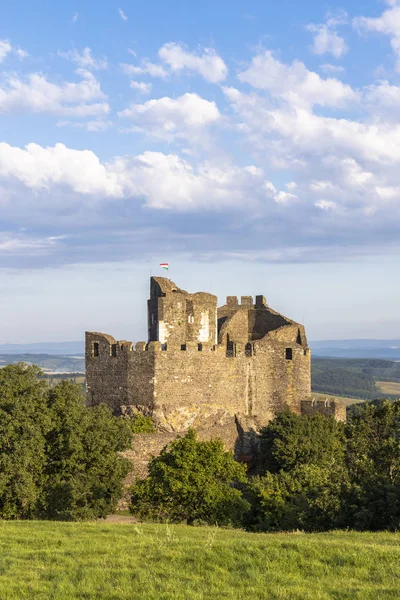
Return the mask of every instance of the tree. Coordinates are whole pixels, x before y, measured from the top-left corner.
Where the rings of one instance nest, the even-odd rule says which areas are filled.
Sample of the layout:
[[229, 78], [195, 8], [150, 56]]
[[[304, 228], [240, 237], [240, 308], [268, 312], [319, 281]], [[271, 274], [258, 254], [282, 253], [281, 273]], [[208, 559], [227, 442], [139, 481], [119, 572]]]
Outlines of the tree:
[[9, 519], [45, 518], [74, 520], [103, 517], [114, 509], [121, 494], [123, 481], [130, 468], [130, 463], [119, 456], [118, 452], [129, 446], [132, 434], [129, 423], [112, 415], [109, 409], [104, 406], [89, 408], [85, 406], [80, 386], [64, 381], [50, 389], [47, 383], [41, 379], [42, 372], [37, 367], [21, 364], [0, 368], [0, 518]]
[[246, 482], [246, 467], [235, 461], [232, 453], [223, 451], [223, 444], [221, 440], [205, 441], [198, 441], [196, 434], [192, 429], [183, 437], [179, 437], [164, 448], [159, 456], [151, 460], [147, 479], [137, 481], [133, 487], [130, 511], [139, 517], [165, 521], [180, 522], [185, 521], [189, 524], [196, 522], [225, 525], [240, 525], [244, 514], [249, 508], [248, 502], [242, 498], [242, 493], [233, 485]]
[[346, 459], [348, 468], [353, 485], [353, 496], [351, 506], [349, 510], [349, 520], [353, 527], [360, 529], [371, 529], [375, 530], [386, 529], [394, 530], [400, 528], [400, 401], [387, 401], [374, 404], [368, 403], [362, 413], [353, 417], [352, 421], [347, 427], [347, 452]]
[[291, 412], [282, 412], [261, 431], [261, 443], [260, 476], [252, 479], [248, 487], [253, 508], [245, 520], [248, 528], [261, 531], [303, 529], [308, 531], [329, 529], [343, 524], [343, 506], [350, 489], [350, 484], [344, 461], [346, 447], [345, 443], [344, 424], [338, 422], [332, 417], [328, 418], [320, 414], [299, 416]]
[[51, 425], [47, 407], [48, 386], [45, 382], [38, 379], [40, 371], [37, 367], [20, 364], [9, 365], [0, 370], [0, 517], [6, 519], [20, 519], [33, 518], [36, 514], [37, 505], [43, 492], [46, 458], [46, 435]]
[[115, 418], [105, 405], [88, 408], [84, 405], [84, 399], [79, 386], [68, 381], [63, 381], [48, 392], [48, 404], [52, 425], [46, 436], [47, 447], [46, 480], [41, 509], [41, 515], [51, 519], [76, 520], [104, 517], [115, 509], [122, 492], [123, 481], [130, 469], [130, 462], [119, 456], [118, 452], [127, 448], [130, 444], [132, 434], [128, 420]]
[[345, 526], [345, 518], [344, 507], [346, 499], [350, 493], [351, 487], [346, 469], [339, 465], [330, 469], [312, 464], [301, 464], [291, 470], [278, 473], [267, 472], [264, 477], [256, 477], [248, 484], [252, 502], [252, 509], [246, 521], [249, 529], [259, 531], [276, 531], [300, 529], [306, 531], [321, 531]]
[[345, 428], [343, 423], [337, 421], [332, 417], [328, 418], [320, 414], [299, 416], [292, 412], [282, 412], [261, 431], [261, 471], [265, 473], [265, 470], [276, 473], [282, 470], [288, 471], [304, 464], [311, 464], [322, 467], [330, 468], [335, 465], [343, 464], [345, 449]]

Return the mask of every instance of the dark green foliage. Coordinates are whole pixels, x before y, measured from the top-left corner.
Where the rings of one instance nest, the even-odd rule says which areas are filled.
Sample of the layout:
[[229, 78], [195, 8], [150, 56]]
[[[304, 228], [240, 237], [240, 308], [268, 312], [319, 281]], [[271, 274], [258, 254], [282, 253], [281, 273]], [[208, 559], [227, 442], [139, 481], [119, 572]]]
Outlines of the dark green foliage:
[[351, 518], [355, 528], [379, 530], [384, 529], [397, 530], [400, 526], [400, 401], [392, 402], [386, 401], [377, 406], [370, 404], [366, 406], [363, 414], [355, 417], [348, 427], [347, 464], [349, 472], [354, 488], [354, 494]]
[[30, 518], [35, 516], [38, 503], [43, 492], [46, 451], [45, 436], [50, 429], [51, 423], [47, 408], [47, 398], [48, 388], [45, 382], [37, 380], [40, 370], [36, 367], [17, 364], [0, 369], [0, 517], [5, 519]]
[[299, 416], [290, 412], [280, 413], [261, 433], [261, 471], [264, 475], [253, 479], [249, 485], [252, 510], [247, 522], [249, 528], [256, 530], [287, 530], [300, 529], [308, 531], [325, 530], [343, 524], [343, 501], [345, 494], [349, 493], [349, 483], [344, 462], [346, 445], [343, 424], [319, 414], [311, 416]]
[[122, 489], [122, 482], [129, 469], [129, 463], [116, 454], [130, 444], [131, 432], [128, 423], [114, 417], [106, 407], [86, 408], [80, 386], [67, 382], [63, 382], [51, 389], [40, 377], [41, 373], [38, 368], [20, 364], [8, 366], [0, 370], [0, 518], [45, 518], [74, 520], [101, 517], [114, 510]]
[[133, 433], [154, 433], [156, 430], [154, 422], [151, 416], [147, 416], [142, 413], [136, 413], [133, 417], [129, 419], [130, 428]]
[[50, 390], [48, 404], [52, 421], [52, 427], [46, 437], [47, 445], [46, 486], [43, 501], [42, 515], [48, 518], [67, 520], [74, 520], [104, 517], [116, 508], [117, 502], [122, 493], [122, 483], [130, 468], [129, 462], [116, 454], [129, 446], [131, 435], [129, 424], [126, 420], [117, 419], [106, 406], [102, 405], [88, 409], [84, 404], [82, 394], [79, 387], [67, 381], [64, 381]]
[[311, 464], [300, 464], [294, 468], [290, 472], [284, 471], [275, 474], [267, 472], [264, 477], [256, 477], [249, 484], [252, 502], [252, 510], [248, 522], [250, 529], [260, 531], [300, 530], [309, 531], [320, 531], [345, 526], [344, 505], [344, 499], [350, 492], [350, 484], [345, 467], [337, 466], [329, 469], [325, 466], [319, 466]]
[[262, 435], [263, 461], [264, 474], [250, 482], [249, 486], [252, 510], [247, 520], [248, 527], [257, 530], [281, 530], [301, 529], [309, 531], [346, 527], [363, 530], [400, 530], [400, 401], [393, 402], [377, 400], [357, 406], [347, 427], [324, 417], [313, 416], [308, 417], [285, 413], [280, 415], [265, 428]]
[[311, 464], [329, 469], [343, 463], [345, 448], [344, 423], [335, 421], [334, 417], [328, 418], [320, 414], [309, 416], [299, 416], [292, 412], [285, 412], [278, 415], [261, 433], [261, 469], [275, 473], [282, 470], [289, 471], [298, 466]]
[[242, 497], [241, 492], [232, 485], [246, 481], [246, 468], [234, 460], [232, 453], [224, 451], [222, 442], [218, 440], [201, 442], [197, 440], [195, 432], [190, 430], [184, 437], [180, 437], [164, 448], [159, 456], [151, 460], [149, 467], [149, 475], [146, 479], [137, 481], [132, 490], [131, 512], [141, 518], [175, 522], [185, 521], [189, 524], [196, 522], [225, 525], [240, 525], [249, 505]]

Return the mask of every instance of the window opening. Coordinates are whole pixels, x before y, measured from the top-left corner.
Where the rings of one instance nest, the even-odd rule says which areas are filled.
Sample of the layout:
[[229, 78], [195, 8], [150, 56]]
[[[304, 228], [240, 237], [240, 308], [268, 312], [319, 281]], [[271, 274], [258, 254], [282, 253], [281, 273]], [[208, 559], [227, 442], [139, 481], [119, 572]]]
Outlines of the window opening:
[[112, 357], [116, 357], [117, 355], [117, 344], [112, 344], [111, 347], [111, 355]]
[[293, 356], [293, 352], [292, 348], [286, 348], [285, 354], [286, 356], [286, 360], [292, 360]]
[[186, 344], [182, 344], [181, 347], [181, 351], [186, 351]]
[[203, 349], [203, 345], [202, 343], [198, 343], [198, 351], [202, 351]]
[[251, 343], [247, 343], [245, 346], [245, 355], [249, 357], [252, 356], [253, 352], [253, 347]]
[[95, 343], [97, 342], [93, 343], [93, 355], [94, 357], [98, 357], [99, 355], [99, 343]]

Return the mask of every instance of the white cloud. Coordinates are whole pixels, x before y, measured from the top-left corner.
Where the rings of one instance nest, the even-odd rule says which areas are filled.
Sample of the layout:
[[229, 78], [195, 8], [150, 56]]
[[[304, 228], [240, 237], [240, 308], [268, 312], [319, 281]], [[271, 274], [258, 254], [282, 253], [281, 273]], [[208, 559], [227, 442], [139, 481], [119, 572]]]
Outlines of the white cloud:
[[342, 10], [327, 13], [325, 23], [319, 24], [310, 24], [306, 26], [306, 29], [314, 34], [313, 45], [310, 50], [316, 55], [331, 54], [336, 58], [340, 58], [347, 52], [348, 48], [343, 38], [339, 36], [336, 30], [336, 26], [347, 24], [348, 20], [348, 16], [346, 12]]
[[191, 139], [198, 135], [202, 135], [206, 127], [218, 121], [221, 115], [215, 102], [208, 101], [193, 93], [187, 93], [175, 99], [167, 97], [147, 101], [143, 104], [135, 104], [120, 112], [118, 116], [130, 118], [133, 122], [135, 130], [144, 132], [154, 137], [167, 140], [176, 137], [183, 137]]
[[326, 22], [327, 26], [331, 28], [335, 27], [339, 25], [344, 25], [348, 23], [348, 13], [342, 9], [339, 9], [335, 11], [328, 11], [326, 15]]
[[277, 203], [282, 204], [288, 204], [298, 199], [298, 196], [289, 192], [283, 191], [281, 191], [275, 195], [274, 198]]
[[397, 70], [400, 71], [400, 7], [395, 3], [390, 3], [391, 8], [383, 12], [380, 17], [374, 18], [370, 18], [362, 16], [353, 19], [353, 26], [360, 31], [373, 32], [381, 33], [389, 37], [392, 48], [397, 60]]
[[168, 72], [164, 68], [162, 65], [158, 65], [146, 59], [142, 61], [141, 66], [131, 65], [132, 64], [123, 63], [120, 65], [122, 69], [126, 74], [131, 75], [143, 75], [147, 74], [153, 77], [165, 78], [168, 76]]
[[0, 63], [4, 61], [5, 57], [10, 53], [12, 49], [11, 45], [8, 40], [4, 39], [5, 40], [0, 40]]
[[315, 206], [323, 210], [331, 210], [335, 208], [336, 207], [336, 203], [332, 201], [325, 200], [321, 200], [317, 202], [315, 202]]
[[23, 149], [11, 146], [4, 142], [0, 142], [0, 178], [13, 179], [20, 181], [29, 188], [35, 190], [47, 190], [56, 185], [66, 186], [79, 194], [101, 194], [118, 197], [123, 195], [123, 189], [116, 176], [107, 165], [103, 165], [94, 153], [87, 150], [81, 151], [69, 149], [62, 144], [57, 144], [53, 147], [44, 148], [34, 143], [29, 144]]
[[150, 83], [138, 82], [134, 80], [130, 81], [130, 87], [137, 90], [141, 93], [145, 94], [149, 94], [150, 93], [152, 88], [152, 84]]
[[325, 64], [323, 64], [319, 67], [322, 71], [330, 73], [341, 73], [345, 71], [344, 67], [343, 67], [339, 65], [334, 65], [327, 63]]
[[11, 235], [5, 232], [0, 232], [0, 255], [15, 255], [26, 254], [27, 251], [33, 251], [37, 254], [47, 254], [63, 236], [53, 236], [41, 238], [33, 236], [23, 235]]
[[17, 48], [16, 51], [16, 53], [20, 59], [21, 61], [29, 56], [29, 53], [20, 48]]
[[174, 72], [185, 70], [193, 71], [198, 73], [206, 80], [213, 83], [218, 83], [226, 78], [228, 71], [227, 66], [219, 55], [211, 48], [206, 48], [202, 49], [201, 54], [190, 53], [185, 47], [175, 43], [171, 42], [166, 44], [159, 50], [158, 55], [170, 68]]
[[348, 85], [334, 78], [323, 79], [316, 73], [308, 70], [302, 62], [296, 60], [290, 65], [286, 65], [280, 62], [272, 55], [271, 51], [266, 51], [252, 58], [250, 67], [238, 75], [240, 81], [248, 83], [255, 88], [268, 91], [272, 96], [285, 99], [291, 106], [306, 107], [318, 104], [322, 106], [339, 107], [358, 101], [358, 94]]
[[128, 18], [125, 14], [121, 8], [118, 9], [119, 16], [120, 16], [122, 20], [127, 21], [128, 19]]
[[[220, 210], [229, 207], [248, 211], [250, 207], [263, 206], [267, 202], [274, 204], [275, 187], [266, 180], [263, 170], [254, 166], [238, 167], [228, 163], [218, 165], [206, 162], [195, 166], [175, 154], [167, 154], [147, 151], [140, 155], [115, 158], [112, 162], [102, 163], [93, 152], [73, 150], [61, 144], [45, 148], [35, 144], [29, 144], [23, 149], [0, 142], [0, 181], [8, 182], [8, 188], [15, 182], [20, 182], [28, 189], [33, 190], [39, 199], [41, 192], [52, 192], [57, 188], [66, 188], [83, 197], [116, 199], [133, 197], [144, 200], [148, 206], [159, 209], [170, 209], [182, 211], [203, 209]], [[14, 206], [18, 199], [13, 198]]]
[[78, 18], [78, 14], [79, 13], [75, 12], [72, 18], [71, 22], [73, 23], [77, 22]]
[[306, 27], [309, 31], [314, 33], [313, 45], [311, 49], [314, 54], [320, 55], [330, 53], [336, 58], [340, 58], [349, 50], [343, 38], [337, 34], [337, 32], [333, 30], [325, 24], [313, 25], [315, 24], [310, 24]]
[[84, 69], [88, 69], [99, 70], [107, 68], [107, 59], [96, 59], [92, 57], [91, 48], [85, 47], [80, 54], [77, 48], [66, 52], [62, 52], [58, 51], [58, 56], [62, 57], [75, 64], [79, 67]]
[[59, 127], [70, 127], [74, 128], [83, 129], [89, 132], [101, 132], [105, 131], [111, 127], [113, 121], [97, 120], [93, 120], [85, 122], [81, 122], [67, 121], [59, 121], [55, 124]]
[[93, 102], [105, 98], [97, 79], [89, 72], [81, 69], [77, 72], [82, 77], [81, 81], [56, 84], [49, 82], [44, 75], [37, 73], [29, 75], [25, 80], [20, 79], [15, 76], [9, 77], [4, 86], [0, 88], [0, 113], [19, 112], [26, 111], [36, 113], [47, 113], [65, 116], [73, 116], [82, 117], [103, 115], [109, 112], [109, 105], [105, 102]]

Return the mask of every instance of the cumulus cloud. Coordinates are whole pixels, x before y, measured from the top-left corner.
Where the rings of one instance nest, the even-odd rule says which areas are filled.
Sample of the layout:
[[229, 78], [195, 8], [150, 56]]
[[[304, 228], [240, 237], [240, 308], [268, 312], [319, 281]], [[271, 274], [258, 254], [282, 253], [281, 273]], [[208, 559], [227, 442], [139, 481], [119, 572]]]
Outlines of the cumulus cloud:
[[307, 29], [314, 34], [313, 45], [311, 49], [314, 54], [320, 55], [330, 53], [336, 58], [341, 58], [349, 50], [343, 38], [325, 24], [308, 24]]
[[107, 68], [107, 59], [96, 59], [92, 56], [91, 49], [85, 46], [81, 53], [76, 49], [65, 52], [58, 51], [58, 56], [66, 59], [79, 67], [84, 69], [88, 69], [99, 70]]
[[171, 42], [166, 44], [159, 50], [158, 55], [170, 68], [172, 72], [178, 72], [184, 70], [192, 71], [198, 73], [205, 79], [210, 82], [215, 83], [222, 81], [226, 78], [228, 71], [226, 64], [213, 48], [204, 48], [197, 54], [188, 51], [186, 47], [176, 43]]
[[124, 72], [129, 75], [147, 75], [164, 79], [171, 74], [182, 72], [194, 72], [199, 74], [207, 81], [214, 83], [218, 83], [222, 81], [226, 78], [228, 71], [226, 64], [213, 48], [201, 48], [198, 53], [190, 52], [186, 47], [176, 43], [171, 42], [165, 44], [159, 49], [158, 53], [161, 63], [155, 63], [146, 58], [141, 61], [140, 65], [134, 65], [123, 63], [120, 65]]
[[348, 48], [343, 38], [339, 36], [336, 29], [338, 25], [343, 25], [348, 23], [348, 16], [346, 12], [340, 9], [339, 11], [333, 12], [327, 14], [325, 23], [319, 24], [311, 24], [307, 25], [306, 29], [314, 34], [313, 44], [310, 50], [315, 54], [320, 55], [330, 53], [336, 58], [340, 58], [347, 52]]
[[359, 32], [374, 32], [381, 33], [389, 37], [391, 46], [396, 57], [397, 65], [397, 71], [400, 71], [400, 6], [396, 3], [389, 2], [391, 8], [385, 10], [378, 18], [372, 18], [361, 16], [353, 19], [353, 25]]
[[141, 75], [149, 75], [153, 77], [165, 79], [168, 75], [168, 73], [162, 65], [156, 64], [144, 58], [140, 66], [123, 63], [120, 65], [123, 71], [128, 75], [132, 75], [136, 76]]
[[266, 50], [253, 58], [249, 67], [238, 75], [240, 81], [250, 84], [254, 88], [268, 91], [273, 97], [284, 98], [291, 106], [304, 107], [312, 106], [316, 104], [329, 107], [340, 107], [358, 101], [358, 94], [348, 85], [334, 78], [323, 79], [316, 73], [308, 70], [302, 62], [295, 60], [289, 65], [284, 64], [274, 57], [271, 51]]
[[137, 90], [141, 93], [146, 95], [150, 93], [152, 88], [152, 83], [138, 82], [134, 80], [133, 80], [131, 81], [130, 82], [130, 87]]
[[208, 101], [193, 93], [187, 93], [175, 99], [167, 97], [147, 101], [143, 104], [134, 104], [119, 113], [120, 117], [128, 118], [133, 121], [135, 130], [142, 132], [157, 138], [169, 140], [175, 137], [185, 137], [191, 139], [203, 132], [206, 127], [218, 121], [221, 115], [215, 102]]
[[80, 196], [115, 199], [130, 198], [144, 199], [147, 205], [157, 209], [198, 210], [205, 207], [214, 211], [229, 207], [249, 210], [250, 206], [274, 197], [278, 191], [266, 178], [263, 170], [252, 165], [240, 167], [227, 163], [216, 165], [207, 161], [194, 165], [175, 154], [145, 151], [142, 155], [117, 157], [112, 162], [102, 163], [93, 152], [70, 149], [61, 143], [47, 148], [34, 144], [28, 144], [25, 148], [13, 147], [3, 142], [0, 146], [0, 182], [7, 182], [11, 187], [16, 181], [35, 192], [37, 197], [40, 192], [66, 188]]
[[94, 102], [98, 100], [104, 100], [105, 96], [101, 90], [99, 82], [90, 72], [81, 69], [78, 72], [82, 79], [77, 82], [66, 82], [59, 84], [52, 83], [43, 75], [39, 73], [31, 74], [25, 79], [21, 79], [14, 75], [9, 77], [0, 88], [0, 113], [20, 112], [25, 111], [36, 113], [46, 113], [65, 116], [87, 117], [92, 116], [100, 116], [109, 113], [109, 106], [107, 102]]

